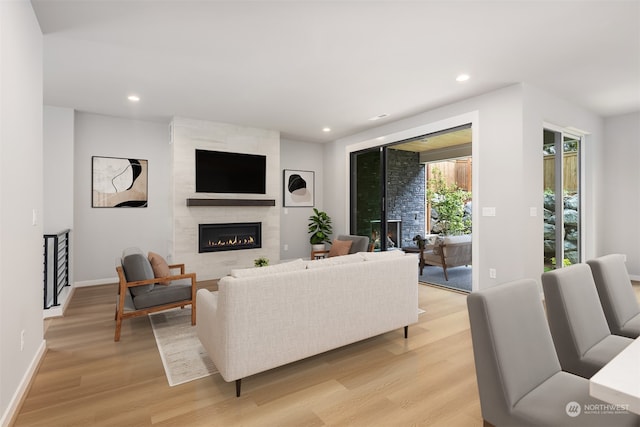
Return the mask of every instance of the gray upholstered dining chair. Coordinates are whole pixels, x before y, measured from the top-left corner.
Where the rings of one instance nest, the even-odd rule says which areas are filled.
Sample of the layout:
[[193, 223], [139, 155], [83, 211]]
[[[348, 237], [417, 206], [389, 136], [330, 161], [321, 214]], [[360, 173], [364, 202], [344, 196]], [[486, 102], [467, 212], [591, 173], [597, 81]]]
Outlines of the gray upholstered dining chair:
[[623, 254], [611, 254], [587, 261], [591, 269], [600, 300], [609, 328], [613, 334], [633, 338], [640, 337], [640, 305], [633, 290], [624, 259]]
[[543, 308], [537, 283], [530, 279], [523, 279], [472, 292], [467, 298], [477, 379], [482, 413], [485, 425], [502, 426], [598, 426], [610, 425], [629, 426], [638, 425], [640, 417], [629, 414], [583, 414], [570, 416], [567, 407], [573, 402], [583, 405], [604, 403], [589, 396], [589, 381], [584, 378], [562, 371], [554, 346]]
[[543, 273], [542, 281], [549, 324], [556, 350], [563, 370], [587, 378], [591, 377], [622, 350], [633, 341], [629, 338], [612, 335], [606, 320], [589, 265], [581, 263]]

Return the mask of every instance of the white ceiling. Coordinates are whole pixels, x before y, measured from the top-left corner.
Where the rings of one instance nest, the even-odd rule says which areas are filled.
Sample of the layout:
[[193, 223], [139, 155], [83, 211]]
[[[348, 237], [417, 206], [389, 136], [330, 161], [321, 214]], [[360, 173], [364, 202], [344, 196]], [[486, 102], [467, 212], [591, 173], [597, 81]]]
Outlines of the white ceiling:
[[[44, 35], [44, 104], [121, 117], [168, 122], [172, 116], [218, 121], [281, 131], [284, 138], [314, 142], [328, 141], [518, 82], [526, 82], [603, 116], [640, 111], [640, 1], [542, 1], [362, 1], [122, 1], [85, 1], [31, 0]], [[472, 75], [467, 83], [457, 83], [454, 77], [463, 72]], [[135, 92], [142, 100], [134, 105], [125, 98]], [[387, 118], [372, 122], [368, 118], [387, 113]], [[321, 130], [326, 125], [333, 130], [327, 134]]]

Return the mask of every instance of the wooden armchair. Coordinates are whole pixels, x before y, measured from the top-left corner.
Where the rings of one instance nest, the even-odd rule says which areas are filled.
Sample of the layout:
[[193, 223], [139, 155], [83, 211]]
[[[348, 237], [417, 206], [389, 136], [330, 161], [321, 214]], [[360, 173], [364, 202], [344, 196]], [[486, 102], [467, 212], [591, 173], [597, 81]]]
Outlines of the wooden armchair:
[[438, 238], [433, 245], [425, 245], [420, 250], [420, 258], [419, 262], [420, 274], [423, 274], [424, 265], [431, 265], [443, 267], [444, 278], [448, 281], [447, 268], [472, 264], [472, 243], [471, 234], [458, 236], [446, 236], [442, 238]]
[[187, 304], [192, 306], [191, 320], [192, 325], [196, 325], [196, 273], [186, 273], [184, 264], [165, 265], [163, 269], [174, 270], [179, 269], [179, 274], [156, 277], [154, 271], [148, 258], [138, 248], [132, 248], [124, 251], [121, 261], [121, 265], [116, 267], [119, 281], [118, 297], [115, 314], [116, 325], [114, 341], [119, 341], [121, 332], [122, 319], [146, 315], [156, 312], [178, 307], [184, 308]]

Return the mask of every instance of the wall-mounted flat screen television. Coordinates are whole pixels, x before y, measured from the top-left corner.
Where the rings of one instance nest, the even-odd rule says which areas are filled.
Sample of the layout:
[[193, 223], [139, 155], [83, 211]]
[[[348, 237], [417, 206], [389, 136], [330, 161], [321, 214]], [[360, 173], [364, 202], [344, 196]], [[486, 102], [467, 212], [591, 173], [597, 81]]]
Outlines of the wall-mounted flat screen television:
[[231, 193], [254, 194], [266, 194], [266, 156], [249, 154], [195, 149], [195, 170], [196, 192], [201, 193]]

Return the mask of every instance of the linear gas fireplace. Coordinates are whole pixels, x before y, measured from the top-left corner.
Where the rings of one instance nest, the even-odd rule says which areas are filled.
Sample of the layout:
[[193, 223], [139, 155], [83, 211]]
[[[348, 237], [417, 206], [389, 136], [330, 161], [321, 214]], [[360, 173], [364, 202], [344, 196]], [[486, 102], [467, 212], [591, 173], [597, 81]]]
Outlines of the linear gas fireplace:
[[213, 224], [199, 224], [199, 253], [260, 248], [261, 248], [261, 223], [235, 223]]

